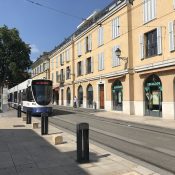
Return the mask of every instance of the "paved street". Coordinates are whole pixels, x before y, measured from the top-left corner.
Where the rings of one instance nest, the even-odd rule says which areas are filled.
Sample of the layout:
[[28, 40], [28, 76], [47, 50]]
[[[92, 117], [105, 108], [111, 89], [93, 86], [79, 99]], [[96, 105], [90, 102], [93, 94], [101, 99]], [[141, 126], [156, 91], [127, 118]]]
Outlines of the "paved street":
[[155, 165], [173, 172], [175, 172], [174, 166], [175, 162], [175, 147], [174, 149], [175, 141], [175, 130], [167, 128], [158, 127], [152, 126], [154, 122], [150, 125], [143, 125], [123, 121], [123, 122], [116, 120], [108, 118], [100, 118], [94, 115], [90, 115], [81, 113], [66, 111], [63, 114], [63, 111], [55, 110], [55, 116], [50, 119], [50, 121], [57, 125], [68, 129], [75, 132], [76, 123], [82, 122], [86, 122], [90, 124], [90, 139], [115, 150], [118, 150], [127, 154]]
[[[32, 129], [32, 125], [26, 125], [25, 121], [22, 120], [22, 118], [16, 118], [16, 110], [12, 110], [4, 114], [0, 114], [0, 175], [66, 175], [72, 174], [79, 175], [146, 175], [155, 175], [162, 174], [169, 175], [172, 173], [169, 173], [153, 166], [145, 164], [137, 163], [133, 161], [128, 160], [122, 156], [119, 156], [112, 153], [90, 143], [90, 163], [82, 164], [78, 164], [76, 161], [76, 138], [71, 134], [55, 127], [50, 125], [49, 128], [49, 135], [41, 136], [40, 132], [41, 128], [36, 129]], [[63, 144], [59, 145], [53, 145], [52, 140], [52, 135], [56, 133], [62, 134], [64, 139]], [[32, 120], [35, 121], [39, 121], [38, 118], [33, 117]]]

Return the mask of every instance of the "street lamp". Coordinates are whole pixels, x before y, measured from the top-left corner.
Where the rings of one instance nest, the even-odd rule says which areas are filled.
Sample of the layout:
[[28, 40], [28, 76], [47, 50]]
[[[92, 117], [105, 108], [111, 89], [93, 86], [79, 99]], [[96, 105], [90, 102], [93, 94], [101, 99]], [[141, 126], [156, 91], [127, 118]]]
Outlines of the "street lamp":
[[121, 52], [120, 48], [117, 48], [115, 51], [116, 56], [120, 59], [124, 61], [126, 63], [128, 63], [128, 57], [121, 57]]

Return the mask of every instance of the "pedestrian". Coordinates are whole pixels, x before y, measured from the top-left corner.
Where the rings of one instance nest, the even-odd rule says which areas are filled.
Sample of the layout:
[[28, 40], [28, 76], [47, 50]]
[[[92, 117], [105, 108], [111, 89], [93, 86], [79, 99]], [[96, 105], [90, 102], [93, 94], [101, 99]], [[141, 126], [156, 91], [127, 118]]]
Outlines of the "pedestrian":
[[77, 108], [77, 97], [75, 95], [74, 100], [74, 108]]

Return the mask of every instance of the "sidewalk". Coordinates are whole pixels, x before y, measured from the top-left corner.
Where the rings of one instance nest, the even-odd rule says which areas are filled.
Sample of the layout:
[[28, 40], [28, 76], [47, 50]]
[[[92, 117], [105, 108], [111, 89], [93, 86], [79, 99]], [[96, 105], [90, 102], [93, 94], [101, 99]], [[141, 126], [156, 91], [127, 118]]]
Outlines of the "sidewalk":
[[131, 115], [116, 113], [118, 112], [112, 112], [105, 111], [101, 112], [91, 113], [94, 115], [100, 117], [115, 119], [124, 121], [128, 121], [131, 122], [144, 124], [149, 125], [163, 127], [168, 128], [175, 129], [175, 120], [165, 119], [163, 119], [159, 117], [142, 116]]
[[[127, 160], [124, 158], [113, 154], [97, 146], [90, 144], [90, 163], [80, 164], [76, 163], [76, 138], [72, 135], [52, 126], [49, 126], [49, 134], [45, 136], [41, 136], [41, 128], [36, 129], [32, 129], [32, 125], [27, 125], [21, 118], [16, 118], [16, 110], [11, 110], [6, 113], [0, 114], [0, 175], [159, 175], [159, 174], [134, 162]], [[53, 145], [52, 140], [52, 135], [56, 133], [62, 134], [64, 140], [63, 144], [57, 145]], [[38, 118], [32, 118], [33, 121], [38, 121]], [[169, 175], [171, 174], [166, 172], [161, 174]]]

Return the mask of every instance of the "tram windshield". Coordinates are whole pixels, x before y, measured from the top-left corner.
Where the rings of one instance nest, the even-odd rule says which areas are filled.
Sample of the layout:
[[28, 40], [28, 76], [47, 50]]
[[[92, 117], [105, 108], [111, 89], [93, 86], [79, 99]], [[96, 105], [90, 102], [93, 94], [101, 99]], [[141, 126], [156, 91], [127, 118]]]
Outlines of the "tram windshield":
[[48, 80], [33, 80], [32, 83], [32, 88], [35, 101], [40, 105], [47, 105], [51, 102], [52, 94], [52, 82]]

